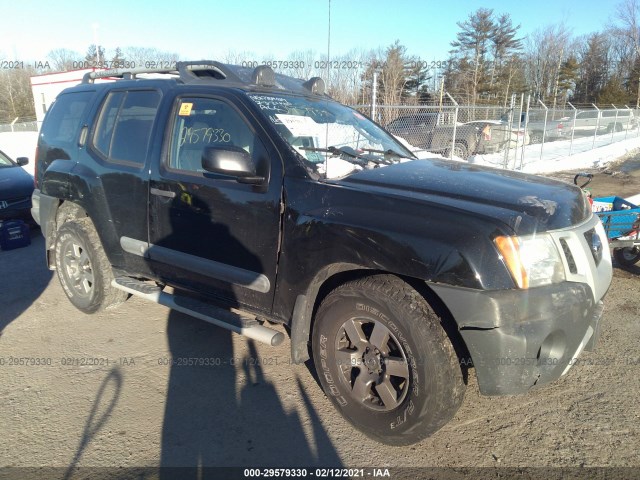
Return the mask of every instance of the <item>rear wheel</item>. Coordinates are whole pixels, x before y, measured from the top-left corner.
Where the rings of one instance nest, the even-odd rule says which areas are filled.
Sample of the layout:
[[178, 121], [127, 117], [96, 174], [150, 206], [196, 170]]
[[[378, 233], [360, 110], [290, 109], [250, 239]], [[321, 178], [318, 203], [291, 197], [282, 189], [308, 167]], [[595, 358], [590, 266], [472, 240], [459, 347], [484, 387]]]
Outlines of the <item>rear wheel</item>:
[[635, 265], [640, 259], [640, 247], [636, 246], [632, 247], [618, 248], [613, 250], [613, 255], [616, 261], [621, 265], [629, 267]]
[[111, 266], [105, 254], [94, 226], [89, 218], [80, 218], [64, 223], [59, 229], [55, 246], [55, 257], [57, 274], [64, 290], [72, 304], [85, 313], [91, 313], [118, 305], [127, 299], [127, 293], [112, 287], [111, 283], [113, 276]]
[[406, 445], [414, 443], [434, 433], [452, 418], [462, 402], [465, 388], [456, 354], [437, 316], [422, 296], [399, 278], [391, 275], [378, 275], [350, 282], [338, 287], [325, 298], [317, 312], [313, 335], [313, 356], [323, 389], [340, 413], [357, 428], [373, 439], [391, 445]]
[[533, 144], [537, 144], [542, 143], [543, 136], [542, 132], [536, 131], [535, 131], [530, 134], [530, 143]]

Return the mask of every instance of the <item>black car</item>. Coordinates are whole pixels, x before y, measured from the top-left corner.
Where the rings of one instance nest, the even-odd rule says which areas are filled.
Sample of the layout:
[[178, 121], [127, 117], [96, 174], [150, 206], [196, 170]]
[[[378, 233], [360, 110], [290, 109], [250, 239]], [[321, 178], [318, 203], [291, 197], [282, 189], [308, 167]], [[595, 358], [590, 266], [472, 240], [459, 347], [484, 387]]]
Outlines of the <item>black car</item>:
[[30, 211], [31, 205], [31, 198], [34, 188], [34, 180], [32, 176], [21, 167], [29, 162], [26, 157], [19, 157], [16, 162], [0, 150], [0, 220], [17, 219], [22, 219], [26, 221], [33, 222]]

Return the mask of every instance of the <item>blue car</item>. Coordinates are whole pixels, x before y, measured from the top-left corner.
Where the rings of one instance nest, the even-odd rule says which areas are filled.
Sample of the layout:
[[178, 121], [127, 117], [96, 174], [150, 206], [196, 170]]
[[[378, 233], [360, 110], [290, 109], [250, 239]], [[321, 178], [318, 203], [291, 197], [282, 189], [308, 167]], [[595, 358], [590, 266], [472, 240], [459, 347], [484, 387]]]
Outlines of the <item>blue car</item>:
[[14, 161], [0, 150], [0, 220], [17, 219], [21, 219], [27, 222], [31, 223], [32, 219], [30, 211], [31, 205], [31, 196], [34, 189], [34, 181], [32, 176], [21, 167], [29, 162], [26, 157], [21, 157]]

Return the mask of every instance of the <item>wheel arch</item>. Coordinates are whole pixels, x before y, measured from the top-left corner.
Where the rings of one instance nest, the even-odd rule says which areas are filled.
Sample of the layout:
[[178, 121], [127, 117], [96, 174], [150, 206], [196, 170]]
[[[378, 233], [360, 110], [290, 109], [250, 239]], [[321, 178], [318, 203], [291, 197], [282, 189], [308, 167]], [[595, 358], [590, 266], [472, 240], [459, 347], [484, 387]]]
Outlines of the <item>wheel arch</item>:
[[380, 275], [394, 275], [416, 290], [425, 300], [441, 320], [441, 324], [453, 346], [460, 363], [465, 385], [468, 377], [468, 367], [471, 357], [453, 316], [446, 305], [424, 280], [382, 270], [376, 270], [353, 264], [341, 263], [326, 266], [316, 275], [304, 294], [298, 296], [294, 308], [291, 329], [291, 342], [292, 362], [301, 363], [309, 359], [309, 344], [313, 330], [316, 313], [320, 305], [329, 293], [342, 284], [366, 277]]

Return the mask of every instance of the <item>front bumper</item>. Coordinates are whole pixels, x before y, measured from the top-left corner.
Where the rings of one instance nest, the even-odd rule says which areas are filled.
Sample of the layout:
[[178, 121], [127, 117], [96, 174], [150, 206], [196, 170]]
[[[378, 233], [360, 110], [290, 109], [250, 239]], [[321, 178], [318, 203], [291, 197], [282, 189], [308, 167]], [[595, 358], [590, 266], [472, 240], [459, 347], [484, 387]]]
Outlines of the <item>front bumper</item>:
[[482, 291], [439, 285], [429, 285], [445, 303], [458, 323], [458, 327], [472, 359], [481, 392], [486, 395], [507, 395], [523, 393], [534, 387], [551, 382], [567, 372], [583, 349], [592, 350], [598, 340], [603, 306], [602, 301], [595, 301], [589, 284], [573, 282], [564, 282], [560, 284], [523, 290]]

